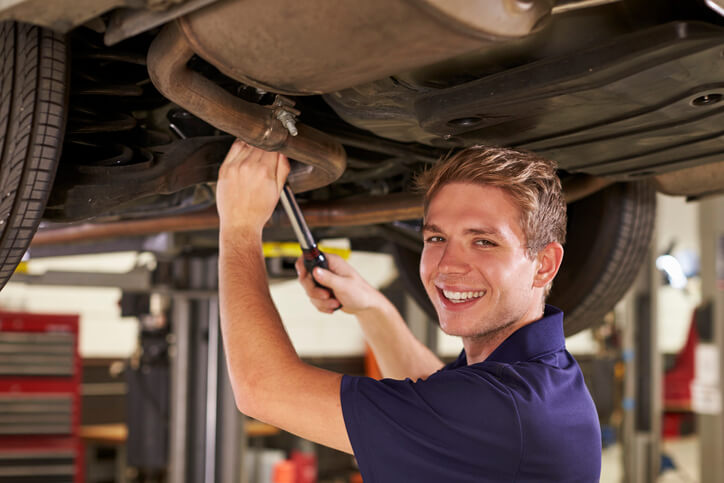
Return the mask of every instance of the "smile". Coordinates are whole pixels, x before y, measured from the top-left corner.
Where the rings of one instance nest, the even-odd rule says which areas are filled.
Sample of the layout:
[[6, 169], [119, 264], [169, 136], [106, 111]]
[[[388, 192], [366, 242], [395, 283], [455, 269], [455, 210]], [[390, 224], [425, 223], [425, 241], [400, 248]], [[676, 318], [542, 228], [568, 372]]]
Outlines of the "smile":
[[462, 303], [470, 301], [479, 298], [483, 296], [485, 292], [483, 291], [466, 291], [462, 292], [445, 290], [441, 290], [445, 298], [449, 300], [454, 303]]

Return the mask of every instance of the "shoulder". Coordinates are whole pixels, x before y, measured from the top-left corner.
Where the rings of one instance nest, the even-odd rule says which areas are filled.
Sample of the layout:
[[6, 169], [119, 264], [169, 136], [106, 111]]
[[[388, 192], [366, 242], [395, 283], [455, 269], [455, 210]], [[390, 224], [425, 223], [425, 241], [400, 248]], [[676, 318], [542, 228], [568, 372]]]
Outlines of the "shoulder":
[[425, 424], [432, 429], [436, 424], [453, 428], [457, 425], [466, 428], [473, 426], [492, 431], [516, 431], [520, 423], [515, 394], [510, 388], [497, 364], [492, 364], [487, 367], [465, 367], [437, 372], [424, 380], [398, 380], [384, 379], [379, 381], [368, 378], [345, 376], [342, 381], [341, 400], [345, 419], [350, 418], [366, 421], [380, 416], [411, 425]]
[[[345, 376], [342, 381], [341, 398], [345, 422], [350, 440], [366, 481], [369, 474], [376, 474], [369, 481], [443, 481], [450, 471], [463, 471], [454, 462], [463, 460], [468, 467], [464, 472], [467, 476], [459, 481], [478, 481], [481, 474], [491, 475], [492, 481], [508, 481], [514, 479], [520, 461], [523, 442], [520, 421], [512, 394], [496, 376], [494, 371], [459, 369], [436, 372], [425, 380], [375, 380], [367, 378]], [[411, 468], [415, 468], [415, 478], [411, 479]]]

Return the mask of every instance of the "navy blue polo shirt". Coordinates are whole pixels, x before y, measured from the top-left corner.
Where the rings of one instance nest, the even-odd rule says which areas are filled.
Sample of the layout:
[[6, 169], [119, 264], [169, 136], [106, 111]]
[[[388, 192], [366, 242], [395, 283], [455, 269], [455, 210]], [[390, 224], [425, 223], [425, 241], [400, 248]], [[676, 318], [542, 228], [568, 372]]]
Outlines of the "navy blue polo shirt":
[[410, 482], [586, 482], [599, 480], [601, 460], [600, 428], [596, 411], [578, 365], [565, 348], [562, 311], [547, 305], [543, 318], [518, 330], [509, 337], [483, 362], [467, 365], [464, 351], [456, 361], [423, 380], [376, 380], [364, 377], [344, 376], [341, 387], [341, 402], [347, 431], [365, 483]]

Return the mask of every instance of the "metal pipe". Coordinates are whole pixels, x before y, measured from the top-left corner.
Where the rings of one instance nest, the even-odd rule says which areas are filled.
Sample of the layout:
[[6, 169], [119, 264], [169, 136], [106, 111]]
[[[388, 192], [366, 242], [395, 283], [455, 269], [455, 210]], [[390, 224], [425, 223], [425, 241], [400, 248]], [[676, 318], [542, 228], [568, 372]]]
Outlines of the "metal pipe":
[[[34, 236], [30, 247], [44, 246], [70, 243], [78, 243], [133, 236], [143, 236], [166, 232], [186, 232], [218, 229], [219, 221], [215, 207], [194, 213], [149, 219], [120, 221], [105, 223], [87, 223], [57, 228], [41, 228]], [[331, 202], [323, 202], [319, 201], [304, 203], [302, 207], [307, 224], [311, 227], [346, 226], [360, 226], [387, 223], [400, 220], [416, 219], [423, 217], [422, 196], [408, 193], [395, 193], [382, 196], [359, 196]], [[589, 195], [612, 183], [608, 179], [589, 176], [573, 177], [564, 183], [564, 195], [566, 202], [570, 203]], [[273, 214], [266, 226], [270, 228], [290, 226], [286, 212], [278, 208]]]
[[[140, 220], [130, 220], [95, 224], [91, 223], [55, 228], [41, 228], [34, 236], [31, 247], [95, 241], [124, 237], [149, 235], [165, 232], [183, 232], [218, 229], [219, 222], [215, 207], [196, 213]], [[382, 196], [371, 196], [351, 198], [334, 202], [310, 202], [302, 206], [308, 225], [313, 227], [334, 226], [354, 226], [386, 223], [397, 220], [413, 219], [422, 217], [422, 201], [420, 196], [404, 193]], [[289, 226], [288, 218], [282, 209], [276, 209], [266, 227]]]
[[188, 68], [187, 63], [194, 53], [176, 21], [164, 28], [150, 46], [147, 61], [150, 78], [158, 90], [169, 99], [210, 124], [241, 139], [250, 144], [268, 151], [280, 151], [289, 157], [308, 165], [311, 169], [295, 170], [288, 176], [288, 181], [295, 192], [307, 191], [327, 185], [339, 178], [346, 168], [346, 156], [342, 145], [329, 136], [306, 125], [297, 124], [298, 135], [293, 137], [275, 116], [272, 109], [243, 100], [230, 94], [208, 79]]
[[219, 374], [218, 370], [219, 356], [219, 315], [218, 298], [212, 296], [208, 301], [208, 341], [207, 364], [206, 402], [205, 421], [205, 447], [204, 470], [204, 483], [216, 483], [216, 446], [218, 429], [217, 425], [218, 393]]
[[172, 328], [174, 341], [170, 355], [171, 366], [170, 371], [170, 388], [171, 396], [170, 400], [169, 447], [169, 470], [168, 479], [169, 483], [182, 483], [186, 481], [188, 440], [188, 433], [187, 428], [188, 416], [189, 379], [188, 374], [191, 357], [190, 342], [190, 323], [191, 316], [188, 298], [178, 295], [173, 295], [173, 303]]
[[621, 2], [623, 0], [581, 0], [579, 1], [571, 1], [554, 6], [551, 11], [551, 15], [556, 15], [564, 13], [581, 9], [590, 8], [601, 6], [609, 4]]

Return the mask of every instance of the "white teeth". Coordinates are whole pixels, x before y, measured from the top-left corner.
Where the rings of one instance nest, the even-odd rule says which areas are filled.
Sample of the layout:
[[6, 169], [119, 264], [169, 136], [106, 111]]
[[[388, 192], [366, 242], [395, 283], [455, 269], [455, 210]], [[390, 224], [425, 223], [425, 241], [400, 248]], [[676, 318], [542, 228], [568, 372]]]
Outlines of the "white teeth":
[[455, 303], [459, 303], [467, 301], [474, 298], [478, 298], [484, 295], [484, 291], [471, 292], [473, 291], [463, 292], [458, 292], [443, 290], [443, 293], [446, 298]]

